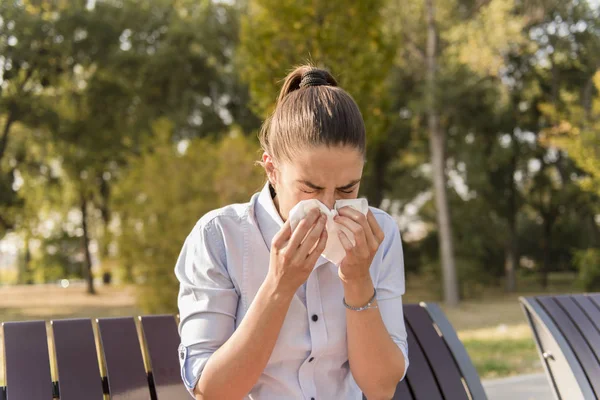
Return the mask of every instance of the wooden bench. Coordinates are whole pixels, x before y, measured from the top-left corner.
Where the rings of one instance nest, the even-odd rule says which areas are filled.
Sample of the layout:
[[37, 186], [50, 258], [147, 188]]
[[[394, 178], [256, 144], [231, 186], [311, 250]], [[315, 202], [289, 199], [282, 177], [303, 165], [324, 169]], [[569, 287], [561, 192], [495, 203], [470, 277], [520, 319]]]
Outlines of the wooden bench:
[[[50, 332], [46, 332], [46, 321], [3, 322], [6, 371], [6, 387], [0, 389], [0, 400], [47, 400], [53, 398], [64, 400], [101, 400], [109, 393], [112, 400], [166, 400], [192, 399], [181, 382], [177, 351], [179, 340], [175, 316], [168, 315], [139, 317], [138, 323], [132, 318], [108, 318], [92, 321], [88, 319], [52, 320]], [[410, 364], [406, 378], [398, 385], [394, 400], [485, 400], [486, 396], [476, 371], [462, 344], [440, 308], [435, 304], [405, 304], [404, 312], [408, 336]], [[51, 362], [56, 371], [51, 374]], [[53, 351], [49, 353], [49, 343]]]
[[539, 354], [548, 379], [557, 399], [577, 400], [582, 399], [600, 399], [600, 293], [595, 294], [584, 294], [520, 298], [521, 305], [532, 330]]

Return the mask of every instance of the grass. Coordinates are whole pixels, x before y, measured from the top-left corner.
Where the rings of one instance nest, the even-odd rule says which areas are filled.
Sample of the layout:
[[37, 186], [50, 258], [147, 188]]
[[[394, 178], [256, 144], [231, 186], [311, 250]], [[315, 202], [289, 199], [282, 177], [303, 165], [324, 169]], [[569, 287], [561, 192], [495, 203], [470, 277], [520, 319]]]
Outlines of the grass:
[[524, 323], [515, 325], [500, 325], [495, 328], [484, 328], [472, 330], [463, 330], [458, 332], [459, 337], [463, 343], [481, 377], [486, 378], [494, 378], [527, 373], [541, 372], [542, 368], [532, 336], [528, 325]]
[[[500, 289], [487, 289], [478, 299], [463, 301], [458, 308], [442, 307], [466, 348], [482, 378], [494, 378], [526, 373], [541, 372], [542, 368], [530, 331], [518, 302], [518, 297], [548, 293], [564, 293], [573, 291], [572, 276], [561, 275], [551, 275], [549, 290], [543, 291], [533, 282], [529, 282], [525, 279], [519, 280], [523, 287], [527, 286], [532, 290], [515, 294], [506, 294]], [[32, 286], [0, 286], [0, 321], [12, 321], [41, 319], [46, 320], [64, 318], [88, 318], [130, 316], [140, 315], [140, 310], [135, 306], [134, 288], [98, 288], [99, 293], [95, 296], [87, 296], [84, 286], [72, 286], [66, 289], [53, 285]], [[410, 277], [407, 281], [407, 293], [403, 300], [407, 303], [416, 303], [422, 301], [440, 301], [424, 280]], [[0, 387], [5, 383], [4, 371], [2, 330], [0, 328]]]

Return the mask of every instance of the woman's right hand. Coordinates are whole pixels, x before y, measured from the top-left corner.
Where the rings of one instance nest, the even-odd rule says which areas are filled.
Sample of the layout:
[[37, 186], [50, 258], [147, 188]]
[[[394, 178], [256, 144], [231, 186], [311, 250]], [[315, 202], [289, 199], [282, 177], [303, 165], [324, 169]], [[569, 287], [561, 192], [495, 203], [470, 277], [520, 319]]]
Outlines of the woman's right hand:
[[326, 226], [327, 218], [317, 209], [312, 209], [300, 222], [292, 234], [289, 217], [280, 231], [276, 234], [271, 243], [269, 277], [274, 280], [277, 289], [289, 294], [294, 294], [298, 288], [307, 280], [321, 254], [325, 248], [327, 240], [327, 233]]

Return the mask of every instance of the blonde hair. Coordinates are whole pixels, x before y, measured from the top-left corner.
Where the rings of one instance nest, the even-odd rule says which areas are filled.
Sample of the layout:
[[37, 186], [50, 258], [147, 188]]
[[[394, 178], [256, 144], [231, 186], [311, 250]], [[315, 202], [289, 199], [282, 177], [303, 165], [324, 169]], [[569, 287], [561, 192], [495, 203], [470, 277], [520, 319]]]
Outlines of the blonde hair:
[[322, 145], [331, 146], [352, 146], [364, 155], [366, 151], [366, 133], [363, 118], [355, 101], [348, 93], [339, 87], [337, 81], [328, 71], [304, 64], [288, 74], [281, 89], [275, 109], [262, 126], [259, 137], [262, 150], [275, 159], [291, 161], [298, 150]]

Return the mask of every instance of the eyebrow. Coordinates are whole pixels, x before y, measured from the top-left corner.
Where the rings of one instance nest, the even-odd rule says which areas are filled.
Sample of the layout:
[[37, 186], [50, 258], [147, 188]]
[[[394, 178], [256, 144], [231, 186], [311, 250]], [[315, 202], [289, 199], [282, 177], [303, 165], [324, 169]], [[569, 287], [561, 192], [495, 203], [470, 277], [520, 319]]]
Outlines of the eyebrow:
[[[316, 185], [306, 180], [297, 180], [297, 182], [301, 183], [315, 190], [322, 190], [325, 188]], [[344, 186], [336, 188], [339, 190], [345, 190], [350, 188], [354, 186], [359, 183], [362, 179], [358, 179], [352, 181], [348, 184]]]

